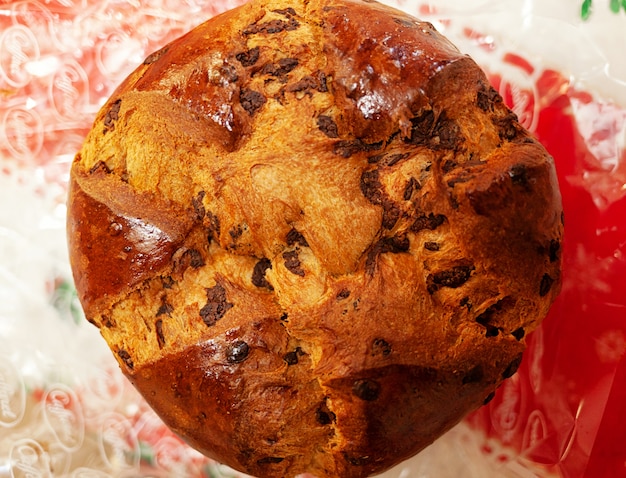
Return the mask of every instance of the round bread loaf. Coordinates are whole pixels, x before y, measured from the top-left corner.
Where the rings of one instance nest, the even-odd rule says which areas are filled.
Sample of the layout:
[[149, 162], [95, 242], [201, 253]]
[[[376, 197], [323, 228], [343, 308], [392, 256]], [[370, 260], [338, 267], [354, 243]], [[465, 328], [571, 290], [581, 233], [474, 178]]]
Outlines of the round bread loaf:
[[540, 323], [560, 289], [562, 207], [552, 158], [520, 124], [475, 63], [427, 24], [377, 3], [354, 0], [255, 0], [207, 22], [150, 56], [121, 85], [104, 106], [72, 167], [68, 209], [69, 248], [77, 289], [87, 317], [100, 330], [127, 376], [166, 423], [199, 451], [234, 468], [260, 477], [291, 477], [307, 471], [321, 477], [363, 477], [388, 468], [418, 452], [490, 398], [502, 381], [517, 372], [527, 335]]

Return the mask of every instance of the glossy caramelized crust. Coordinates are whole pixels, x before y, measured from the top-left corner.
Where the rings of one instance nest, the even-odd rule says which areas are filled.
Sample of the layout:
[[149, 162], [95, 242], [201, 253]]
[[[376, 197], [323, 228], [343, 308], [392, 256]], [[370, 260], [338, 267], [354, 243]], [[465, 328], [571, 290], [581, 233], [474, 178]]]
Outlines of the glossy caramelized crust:
[[518, 370], [527, 334], [539, 324], [559, 290], [562, 210], [552, 159], [508, 110], [476, 64], [425, 23], [376, 3], [345, 0], [256, 0], [209, 21], [149, 57], [119, 88], [104, 106], [72, 168], [68, 223], [71, 259], [79, 294], [88, 319], [98, 326], [128, 377], [169, 426], [202, 452], [237, 469], [263, 477], [289, 477], [307, 471], [322, 477], [361, 477], [382, 471], [419, 451], [492, 396], [499, 384]]

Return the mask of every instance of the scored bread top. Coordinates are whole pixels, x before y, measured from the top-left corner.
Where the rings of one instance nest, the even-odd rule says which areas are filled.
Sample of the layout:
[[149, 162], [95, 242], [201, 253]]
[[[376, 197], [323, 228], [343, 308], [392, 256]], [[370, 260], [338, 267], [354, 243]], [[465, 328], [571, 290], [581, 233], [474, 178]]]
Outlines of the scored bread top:
[[541, 322], [560, 288], [562, 208], [552, 159], [505, 105], [476, 64], [426, 23], [374, 2], [343, 0], [257, 0], [214, 18], [145, 59], [104, 105], [73, 165], [68, 206], [68, 244], [77, 287], [87, 318], [99, 327], [126, 374], [169, 426], [202, 452], [237, 469], [260, 476], [292, 476], [307, 471], [321, 476], [364, 476], [381, 471], [414, 454], [486, 400], [519, 366], [526, 335]]

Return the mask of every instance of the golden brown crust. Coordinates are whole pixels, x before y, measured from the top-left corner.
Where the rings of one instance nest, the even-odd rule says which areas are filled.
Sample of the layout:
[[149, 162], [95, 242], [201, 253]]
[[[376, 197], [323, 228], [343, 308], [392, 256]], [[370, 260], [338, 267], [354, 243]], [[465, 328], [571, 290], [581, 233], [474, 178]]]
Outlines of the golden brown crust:
[[322, 476], [360, 477], [381, 471], [418, 452], [488, 398], [519, 367], [526, 335], [539, 324], [559, 291], [562, 208], [552, 160], [509, 111], [476, 65], [427, 24], [376, 3], [347, 0], [256, 0], [209, 21], [149, 57], [115, 92], [98, 116], [93, 129], [73, 165], [68, 214], [70, 256], [80, 298], [88, 318], [100, 328], [125, 373], [164, 420], [201, 452], [257, 476], [286, 477], [307, 471]]

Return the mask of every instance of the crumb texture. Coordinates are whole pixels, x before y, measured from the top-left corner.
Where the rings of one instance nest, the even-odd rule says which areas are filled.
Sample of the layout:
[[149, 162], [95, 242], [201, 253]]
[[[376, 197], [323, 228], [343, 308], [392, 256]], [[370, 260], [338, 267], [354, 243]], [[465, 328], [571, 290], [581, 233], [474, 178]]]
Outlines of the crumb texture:
[[525, 347], [525, 338], [543, 319], [560, 288], [562, 208], [552, 159], [510, 112], [478, 66], [426, 23], [379, 4], [357, 0], [256, 0], [212, 19], [152, 55], [123, 82], [102, 109], [72, 168], [67, 220], [70, 254], [79, 295], [88, 319], [98, 326], [126, 374], [168, 425], [203, 453], [235, 468], [260, 477], [292, 477], [306, 471], [322, 477], [364, 477], [382, 471], [415, 454], [489, 398], [502, 381], [516, 373]]

